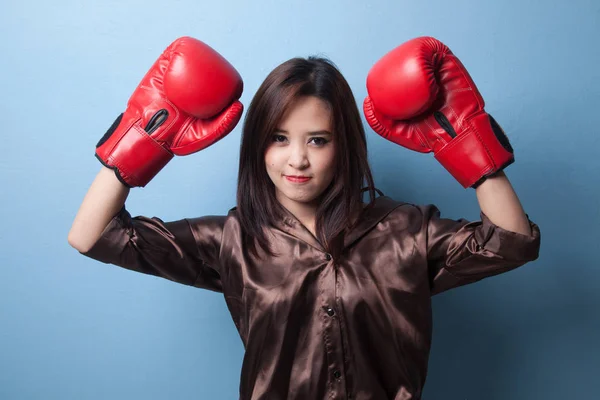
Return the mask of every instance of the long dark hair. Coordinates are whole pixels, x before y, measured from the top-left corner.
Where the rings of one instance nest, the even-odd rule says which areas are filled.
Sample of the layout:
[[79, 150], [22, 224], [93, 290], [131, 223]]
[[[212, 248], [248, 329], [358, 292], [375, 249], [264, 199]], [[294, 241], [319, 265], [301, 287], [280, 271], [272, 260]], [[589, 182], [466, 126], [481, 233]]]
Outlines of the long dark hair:
[[368, 162], [365, 132], [354, 96], [347, 82], [333, 62], [325, 58], [312, 56], [307, 58], [293, 58], [276, 67], [266, 78], [257, 91], [246, 113], [242, 131], [237, 194], [237, 209], [245, 244], [253, 254], [257, 256], [256, 243], [268, 254], [274, 255], [264, 228], [271, 225], [285, 213], [276, 197], [275, 188], [267, 173], [264, 157], [271, 138], [287, 110], [301, 96], [315, 96], [328, 104], [332, 114], [333, 132], [336, 143], [335, 168], [336, 173], [331, 184], [320, 197], [315, 226], [317, 238], [335, 258], [341, 251], [345, 230], [351, 228], [352, 217], [362, 210], [362, 188], [364, 183], [370, 196], [369, 207], [374, 203], [375, 192], [372, 174]]

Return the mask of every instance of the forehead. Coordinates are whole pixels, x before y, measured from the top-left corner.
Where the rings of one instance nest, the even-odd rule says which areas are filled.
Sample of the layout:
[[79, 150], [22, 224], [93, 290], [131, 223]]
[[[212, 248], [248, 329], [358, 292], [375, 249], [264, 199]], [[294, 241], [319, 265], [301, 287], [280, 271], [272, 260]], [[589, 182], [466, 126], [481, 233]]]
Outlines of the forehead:
[[297, 130], [326, 130], [331, 129], [332, 123], [332, 115], [329, 104], [314, 96], [304, 96], [297, 99], [284, 114], [278, 126], [279, 129], [290, 131], [290, 129]]

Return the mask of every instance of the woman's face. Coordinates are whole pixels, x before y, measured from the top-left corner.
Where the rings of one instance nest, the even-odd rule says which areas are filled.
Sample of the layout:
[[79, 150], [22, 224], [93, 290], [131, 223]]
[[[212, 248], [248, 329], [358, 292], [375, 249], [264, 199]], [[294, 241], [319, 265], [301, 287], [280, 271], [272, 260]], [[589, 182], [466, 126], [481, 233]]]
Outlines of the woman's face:
[[314, 96], [307, 96], [299, 99], [291, 109], [287, 112], [270, 141], [265, 154], [265, 161], [267, 172], [276, 189], [276, 197], [282, 205], [294, 213], [299, 212], [304, 214], [303, 210], [315, 209], [318, 198], [330, 184], [334, 176], [334, 168], [335, 146], [331, 122], [331, 113], [326, 103]]

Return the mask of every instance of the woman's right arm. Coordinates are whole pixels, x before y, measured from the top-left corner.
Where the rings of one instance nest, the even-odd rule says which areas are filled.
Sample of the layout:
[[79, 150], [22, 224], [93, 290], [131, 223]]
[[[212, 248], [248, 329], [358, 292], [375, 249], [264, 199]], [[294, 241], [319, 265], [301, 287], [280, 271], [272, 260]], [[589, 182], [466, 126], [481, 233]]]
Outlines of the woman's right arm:
[[103, 166], [87, 193], [71, 227], [68, 237], [69, 244], [83, 253], [92, 248], [112, 219], [122, 209], [129, 192], [128, 187], [144, 187], [176, 154], [180, 156], [194, 153], [215, 143], [234, 129], [242, 114], [243, 106], [239, 101], [243, 88], [243, 82], [237, 70], [211, 47], [196, 39], [189, 37], [182, 37], [172, 42], [146, 74], [128, 101], [126, 110], [115, 121], [96, 146], [96, 156]]
[[225, 216], [209, 216], [165, 222], [156, 217], [150, 218], [143, 216], [132, 217], [124, 205], [129, 189], [115, 175], [111, 169], [102, 167], [87, 193], [76, 216], [68, 237], [69, 243], [83, 255], [102, 262], [119, 266], [134, 271], [157, 276], [181, 283], [220, 292], [222, 288], [218, 262]]
[[68, 241], [70, 245], [82, 253], [87, 252], [96, 242], [100, 237], [103, 231], [110, 221], [119, 211], [123, 206], [128, 195], [130, 189], [123, 184], [117, 178], [114, 171], [104, 166], [103, 165], [86, 194], [82, 203], [76, 215], [68, 235]]

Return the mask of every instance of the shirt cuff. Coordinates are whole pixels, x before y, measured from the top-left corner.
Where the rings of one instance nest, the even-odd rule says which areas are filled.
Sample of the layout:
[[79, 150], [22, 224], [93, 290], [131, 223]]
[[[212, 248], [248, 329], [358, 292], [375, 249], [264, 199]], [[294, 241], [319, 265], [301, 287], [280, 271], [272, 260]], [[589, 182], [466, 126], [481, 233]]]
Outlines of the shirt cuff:
[[526, 215], [530, 226], [532, 234], [528, 235], [507, 230], [495, 224], [489, 219], [485, 213], [480, 212], [481, 222], [481, 227], [475, 233], [475, 238], [479, 249], [483, 249], [502, 256], [507, 259], [525, 261], [529, 261], [537, 259], [539, 255], [540, 241], [540, 231], [538, 225], [530, 220], [528, 215]]

